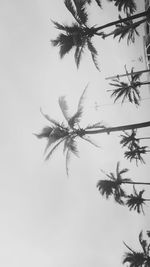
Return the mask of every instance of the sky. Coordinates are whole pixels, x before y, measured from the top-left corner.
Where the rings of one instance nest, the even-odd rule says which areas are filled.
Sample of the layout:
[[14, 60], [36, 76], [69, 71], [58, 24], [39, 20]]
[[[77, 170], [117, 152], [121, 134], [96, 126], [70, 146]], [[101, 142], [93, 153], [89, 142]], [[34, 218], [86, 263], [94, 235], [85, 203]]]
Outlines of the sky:
[[[150, 218], [149, 213], [149, 205], [145, 206], [145, 216], [130, 211], [126, 208], [116, 204], [113, 199], [107, 200], [100, 195], [96, 187], [98, 180], [105, 178], [100, 170], [114, 171], [118, 160], [122, 167], [129, 167], [129, 176], [136, 181], [149, 182], [150, 162], [149, 155], [145, 156], [146, 165], [131, 163], [124, 159], [122, 150], [119, 144], [119, 134], [91, 136], [100, 146], [100, 150], [87, 143], [79, 141], [78, 146], [80, 158], [72, 157], [69, 168], [69, 177], [67, 177], [65, 169], [65, 160], [61, 146], [49, 161], [44, 161], [45, 140], [37, 140], [33, 133], [39, 133], [43, 127], [48, 123], [40, 112], [40, 108], [52, 117], [60, 121], [65, 121], [58, 105], [58, 97], [65, 94], [71, 114], [76, 111], [78, 101], [86, 85], [88, 84], [81, 127], [94, 122], [102, 121], [108, 126], [113, 126], [149, 121], [149, 90], [146, 86], [141, 92], [142, 100], [139, 108], [128, 103], [114, 105], [109, 93], [106, 91], [110, 89], [109, 81], [104, 78], [123, 72], [125, 63], [129, 69], [134, 66], [136, 70], [145, 69], [143, 46], [143, 27], [140, 28], [140, 36], [136, 40], [135, 44], [127, 45], [125, 40], [120, 43], [110, 37], [104, 41], [97, 37], [93, 40], [99, 54], [98, 60], [101, 71], [97, 71], [87, 50], [84, 54], [78, 71], [72, 53], [68, 54], [64, 59], [60, 60], [57, 49], [51, 46], [50, 40], [55, 38], [58, 33], [50, 20], [67, 23], [72, 22], [72, 17], [65, 7], [63, 1], [17, 0], [0, 0], [0, 11], [1, 38], [0, 47], [0, 72], [1, 76], [0, 91], [0, 117], [1, 121], [0, 142], [0, 160], [1, 164], [0, 187], [0, 265], [4, 267], [51, 267], [99, 267], [122, 266], [122, 258], [125, 248], [122, 241], [139, 250], [138, 237], [139, 231], [149, 229]], [[105, 23], [118, 18], [117, 9], [111, 4], [103, 1], [103, 11], [94, 4], [88, 8], [90, 25]], [[140, 137], [149, 136], [149, 128], [138, 131]], [[138, 11], [143, 10], [140, 0], [138, 0]], [[150, 189], [146, 188], [145, 197], [149, 198]], [[132, 192], [131, 186], [125, 186], [126, 192]], [[143, 75], [143, 79], [147, 79], [147, 75]], [[144, 188], [140, 186], [136, 188], [140, 190]], [[148, 140], [143, 144], [149, 145]], [[138, 60], [142, 56], [143, 62]]]

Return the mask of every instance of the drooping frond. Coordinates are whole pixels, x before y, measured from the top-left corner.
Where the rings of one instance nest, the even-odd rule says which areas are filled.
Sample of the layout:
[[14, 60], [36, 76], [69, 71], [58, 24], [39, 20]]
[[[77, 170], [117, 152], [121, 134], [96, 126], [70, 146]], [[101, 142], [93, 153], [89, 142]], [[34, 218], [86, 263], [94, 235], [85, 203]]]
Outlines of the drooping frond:
[[60, 98], [59, 96], [59, 105], [62, 112], [67, 122], [68, 122], [70, 118], [68, 114], [68, 106], [66, 101], [65, 96], [61, 96]]
[[41, 132], [41, 133], [37, 134], [33, 134], [38, 138], [40, 139], [43, 138], [49, 138], [50, 135], [53, 130], [53, 128], [49, 126], [47, 126], [43, 128]]
[[55, 40], [51, 40], [52, 45], [54, 46], [58, 46], [59, 48], [59, 54], [62, 59], [67, 53], [69, 53], [74, 46], [74, 42], [73, 37], [72, 35], [67, 35], [60, 33], [62, 34], [59, 34]]
[[93, 45], [90, 39], [87, 39], [87, 44], [88, 48], [91, 53], [92, 59], [94, 64], [96, 68], [100, 71], [100, 69], [98, 65], [97, 59], [97, 55], [98, 55], [97, 51]]
[[94, 146], [98, 148], [99, 148], [101, 147], [97, 144], [96, 143], [95, 141], [90, 138], [90, 137], [86, 135], [87, 136], [82, 136], [82, 139], [90, 143]]
[[82, 55], [84, 51], [86, 44], [86, 38], [83, 38], [82, 40], [82, 44], [81, 45], [76, 47], [74, 56], [76, 65], [77, 67], [78, 68], [81, 61]]
[[51, 156], [53, 153], [58, 147], [65, 139], [66, 138], [61, 138], [59, 142], [57, 142], [54, 146], [49, 152], [46, 157], [45, 160], [48, 160]]
[[80, 98], [78, 103], [77, 112], [72, 116], [68, 122], [71, 128], [73, 128], [75, 124], [79, 123], [82, 116], [83, 110], [83, 103], [85, 99], [85, 95], [87, 90], [88, 84], [87, 84]]
[[85, 2], [84, 0], [65, 0], [64, 2], [66, 7], [72, 15], [77, 22], [82, 25], [83, 24], [84, 26], [87, 22], [88, 18], [88, 16], [86, 11]]
[[74, 137], [69, 136], [68, 139], [67, 137], [64, 143], [64, 148], [63, 152], [65, 153], [66, 151], [66, 172], [68, 176], [69, 168], [69, 164], [71, 155], [73, 154], [78, 157], [79, 156], [78, 153], [77, 144], [74, 138]]

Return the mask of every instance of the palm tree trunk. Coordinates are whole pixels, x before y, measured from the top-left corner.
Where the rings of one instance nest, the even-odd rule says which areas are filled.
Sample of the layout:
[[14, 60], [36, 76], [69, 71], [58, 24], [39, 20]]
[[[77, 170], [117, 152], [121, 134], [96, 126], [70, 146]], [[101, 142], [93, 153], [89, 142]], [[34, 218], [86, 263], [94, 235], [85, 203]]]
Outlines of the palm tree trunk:
[[119, 80], [120, 77], [124, 77], [132, 74], [140, 74], [148, 72], [150, 72], [150, 70], [148, 69], [146, 70], [137, 71], [132, 73], [131, 72], [127, 74], [120, 74], [119, 76], [119, 74], [115, 76], [107, 77], [105, 78], [106, 80], [118, 78]]
[[[123, 30], [129, 30], [130, 28], [134, 28], [135, 26], [135, 28], [142, 24], [143, 23], [147, 21], [146, 17], [145, 19], [139, 21], [134, 23], [131, 25], [124, 26], [122, 30], [121, 29], [118, 35], [122, 33]], [[115, 35], [115, 33], [118, 33], [116, 32], [120, 30], [116, 28], [116, 29], [111, 32], [107, 34], [103, 33], [102, 36], [103, 40], [104, 39], [107, 37], [112, 36], [110, 35]]]
[[130, 181], [128, 182], [122, 182], [123, 185], [123, 183], [126, 184], [139, 185], [150, 185], [150, 183], [148, 183], [142, 182], [144, 183], [140, 182], [134, 182]]
[[139, 140], [145, 140], [150, 139], [150, 137], [144, 137], [140, 138], [136, 138]]
[[102, 129], [92, 130], [86, 130], [85, 129], [84, 134], [96, 134], [105, 133], [110, 134], [112, 132], [120, 131], [131, 130], [140, 128], [149, 127], [150, 127], [150, 121], [146, 122], [144, 122], [135, 124], [125, 125], [114, 127], [110, 127]]
[[139, 85], [146, 85], [150, 84], [150, 82], [140, 82]]
[[94, 29], [95, 31], [96, 32], [97, 32], [104, 29], [104, 28], [108, 28], [109, 27], [114, 26], [119, 23], [123, 23], [124, 22], [133, 20], [141, 17], [145, 17], [147, 18], [149, 14], [150, 16], [150, 8], [148, 8], [147, 11], [142, 12], [132, 16], [126, 17], [127, 18], [117, 20], [106, 24], [102, 26], [98, 27]]

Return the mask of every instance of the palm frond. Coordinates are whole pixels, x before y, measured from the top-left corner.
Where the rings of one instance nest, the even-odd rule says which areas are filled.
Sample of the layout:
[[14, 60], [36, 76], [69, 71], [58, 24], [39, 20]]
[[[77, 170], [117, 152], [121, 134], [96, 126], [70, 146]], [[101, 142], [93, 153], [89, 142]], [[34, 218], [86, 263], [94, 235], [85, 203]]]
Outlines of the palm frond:
[[48, 115], [43, 113], [42, 109], [40, 107], [40, 111], [43, 116], [50, 122], [54, 125], [60, 127], [60, 128], [64, 128], [60, 123], [55, 120], [49, 117], [51, 116]]
[[66, 172], [68, 176], [69, 173], [69, 164], [71, 155], [73, 154], [78, 157], [79, 156], [77, 146], [77, 144], [74, 138], [74, 137], [69, 136], [68, 139], [67, 137], [64, 143], [64, 148], [63, 152], [65, 153], [66, 151]]
[[64, 138], [60, 138], [62, 139], [58, 142], [56, 144], [50, 151], [47, 155], [45, 159], [46, 160], [48, 160], [56, 149], [57, 149], [60, 144], [64, 141], [66, 137]]
[[88, 15], [86, 11], [85, 0], [73, 0], [76, 7], [77, 14], [81, 24], [86, 25], [86, 24], [88, 20]]
[[59, 34], [55, 40], [51, 40], [52, 45], [54, 46], [58, 46], [59, 48], [59, 52], [60, 58], [62, 58], [68, 53], [69, 53], [74, 46], [74, 40], [72, 35], [70, 34], [71, 35], [61, 34], [63, 33]]
[[75, 124], [79, 123], [82, 116], [83, 110], [83, 103], [85, 99], [86, 92], [88, 87], [88, 84], [87, 84], [80, 98], [78, 103], [77, 112], [72, 116], [68, 122], [71, 128], [73, 128]]
[[98, 55], [97, 51], [93, 45], [89, 37], [87, 40], [87, 44], [88, 48], [91, 53], [92, 59], [94, 64], [96, 68], [100, 71], [100, 69], [98, 65], [97, 59], [97, 55]]
[[86, 43], [86, 38], [83, 38], [82, 40], [82, 44], [81, 45], [76, 47], [75, 54], [74, 55], [75, 61], [77, 68], [78, 68], [81, 61], [82, 54], [83, 54]]
[[101, 147], [97, 144], [96, 143], [95, 141], [90, 138], [90, 137], [86, 135], [87, 136], [82, 136], [82, 140], [83, 139], [88, 142], [92, 144], [94, 146], [98, 148], [99, 148]]
[[59, 105], [62, 112], [67, 122], [68, 122], [70, 118], [68, 114], [68, 106], [66, 101], [65, 96], [61, 96], [60, 98], [59, 96]]
[[43, 128], [41, 132], [41, 133], [37, 134], [33, 134], [38, 138], [40, 139], [43, 138], [49, 138], [50, 135], [53, 130], [53, 127], [47, 126]]

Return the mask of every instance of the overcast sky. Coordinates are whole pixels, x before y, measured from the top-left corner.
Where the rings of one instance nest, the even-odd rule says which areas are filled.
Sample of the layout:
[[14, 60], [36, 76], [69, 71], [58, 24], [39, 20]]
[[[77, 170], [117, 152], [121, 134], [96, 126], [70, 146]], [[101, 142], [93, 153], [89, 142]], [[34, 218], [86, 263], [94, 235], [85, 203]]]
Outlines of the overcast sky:
[[[117, 161], [121, 161], [121, 166], [130, 168], [129, 177], [136, 181], [149, 181], [150, 165], [150, 156], [145, 156], [146, 165], [131, 163], [124, 159], [122, 150], [119, 145], [119, 134], [91, 136], [102, 147], [98, 149], [87, 143], [79, 142], [78, 147], [80, 158], [72, 158], [70, 162], [69, 179], [66, 175], [65, 164], [61, 146], [49, 161], [45, 163], [43, 154], [46, 143], [35, 138], [33, 133], [37, 133], [48, 123], [40, 112], [40, 107], [53, 118], [60, 120], [64, 120], [58, 104], [58, 97], [65, 94], [71, 114], [75, 112], [79, 98], [88, 82], [89, 84], [85, 100], [82, 126], [93, 122], [104, 121], [107, 126], [114, 126], [145, 121], [149, 120], [149, 93], [148, 88], [141, 89], [143, 100], [139, 109], [127, 102], [123, 105], [115, 104], [106, 90], [110, 89], [109, 82], [105, 80], [105, 77], [124, 72], [124, 63], [129, 69], [133, 66], [137, 69], [144, 69], [145, 65], [143, 49], [142, 26], [140, 31], [141, 35], [134, 45], [128, 46], [125, 40], [120, 43], [110, 37], [106, 41], [97, 38], [93, 40], [99, 54], [98, 59], [101, 72], [97, 71], [87, 50], [82, 59], [80, 68], [77, 70], [74, 62], [73, 53], [68, 54], [61, 62], [56, 48], [51, 47], [50, 40], [56, 37], [58, 32], [51, 23], [51, 19], [61, 22], [71, 22], [72, 18], [61, 0], [31, 0], [0, 0], [0, 23], [1, 27], [0, 56], [0, 74], [1, 78], [0, 87], [0, 119], [1, 123], [0, 140], [0, 159], [1, 165], [0, 188], [0, 266], [7, 267], [96, 267], [120, 267], [124, 250], [123, 240], [134, 248], [140, 248], [137, 241], [139, 232], [143, 229], [148, 229], [150, 221], [149, 212], [149, 206], [145, 206], [145, 216], [140, 215], [114, 203], [113, 199], [105, 200], [99, 193], [96, 187], [97, 180], [105, 178], [99, 170], [114, 171]], [[118, 13], [112, 4], [104, 3], [102, 11], [94, 4], [89, 9], [89, 25], [102, 24], [117, 19]], [[139, 136], [150, 136], [149, 129], [139, 131]], [[145, 197], [149, 197], [150, 190], [146, 188]], [[125, 187], [128, 192], [132, 192], [132, 186]], [[138, 11], [142, 10], [138, 0]], [[143, 62], [138, 61], [142, 55]], [[136, 187], [140, 190], [144, 187]], [[147, 77], [143, 75], [143, 79]]]

